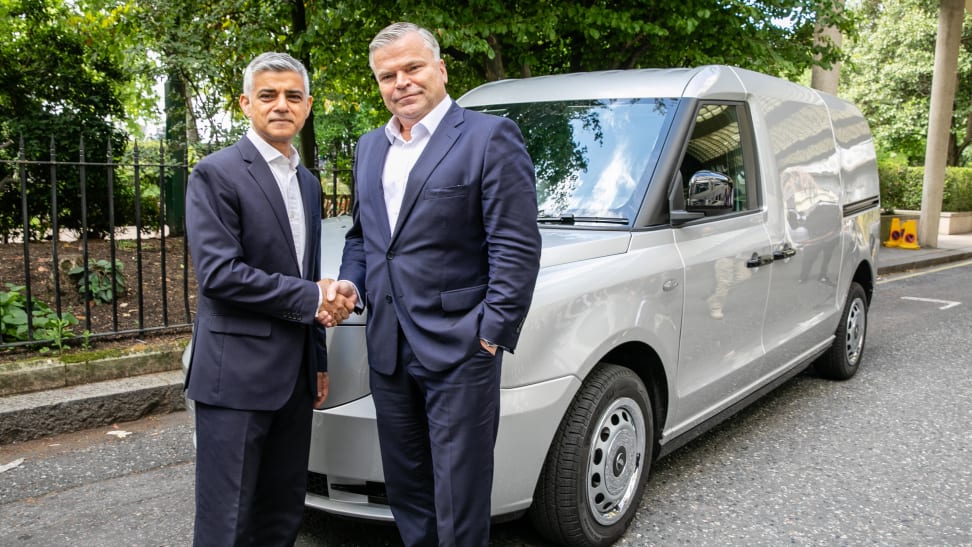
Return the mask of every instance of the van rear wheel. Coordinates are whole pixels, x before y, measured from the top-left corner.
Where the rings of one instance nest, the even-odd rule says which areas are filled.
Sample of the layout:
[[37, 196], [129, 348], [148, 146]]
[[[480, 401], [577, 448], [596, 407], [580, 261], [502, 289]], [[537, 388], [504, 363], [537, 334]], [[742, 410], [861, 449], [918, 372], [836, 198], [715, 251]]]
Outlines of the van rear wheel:
[[602, 364], [591, 373], [579, 390], [558, 429], [538, 481], [530, 514], [534, 526], [542, 534], [558, 544], [573, 546], [605, 546], [614, 543], [624, 532], [634, 515], [642, 496], [649, 472], [654, 440], [654, 422], [650, 397], [639, 377], [629, 369], [616, 365]]
[[816, 361], [815, 368], [820, 375], [826, 378], [837, 380], [845, 380], [854, 376], [858, 369], [862, 358], [866, 337], [868, 305], [866, 295], [862, 285], [852, 281], [832, 347]]

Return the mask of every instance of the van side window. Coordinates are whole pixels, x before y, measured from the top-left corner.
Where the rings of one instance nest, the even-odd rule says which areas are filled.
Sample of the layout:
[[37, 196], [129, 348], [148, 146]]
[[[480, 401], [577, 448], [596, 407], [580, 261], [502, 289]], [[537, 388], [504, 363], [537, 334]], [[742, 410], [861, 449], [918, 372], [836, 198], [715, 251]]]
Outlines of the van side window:
[[699, 106], [692, 135], [680, 168], [686, 209], [690, 211], [703, 211], [707, 217], [755, 209], [757, 204], [750, 190], [755, 184], [747, 172], [744, 143], [748, 143], [740, 126], [740, 120], [747, 119], [740, 105], [703, 103]]

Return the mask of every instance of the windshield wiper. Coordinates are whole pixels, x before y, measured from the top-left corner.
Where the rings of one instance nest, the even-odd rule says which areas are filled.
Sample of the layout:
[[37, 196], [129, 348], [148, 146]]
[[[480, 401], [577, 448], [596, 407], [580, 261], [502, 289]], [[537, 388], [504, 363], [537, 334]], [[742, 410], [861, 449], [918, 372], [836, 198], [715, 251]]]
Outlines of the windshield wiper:
[[556, 216], [539, 216], [536, 221], [542, 224], [550, 224], [573, 225], [580, 223], [595, 223], [628, 225], [629, 219], [625, 217], [603, 217], [581, 216], [576, 216], [571, 214]]

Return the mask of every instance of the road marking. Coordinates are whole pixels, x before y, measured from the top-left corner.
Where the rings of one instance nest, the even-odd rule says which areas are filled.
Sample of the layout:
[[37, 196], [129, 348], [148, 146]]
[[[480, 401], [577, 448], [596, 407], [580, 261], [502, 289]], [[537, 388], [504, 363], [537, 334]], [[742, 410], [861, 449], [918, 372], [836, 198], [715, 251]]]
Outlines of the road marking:
[[905, 296], [900, 299], [924, 302], [934, 303], [939, 304], [944, 304], [938, 309], [943, 310], [948, 309], [957, 306], [961, 304], [961, 302], [934, 299], [915, 297], [909, 297]]

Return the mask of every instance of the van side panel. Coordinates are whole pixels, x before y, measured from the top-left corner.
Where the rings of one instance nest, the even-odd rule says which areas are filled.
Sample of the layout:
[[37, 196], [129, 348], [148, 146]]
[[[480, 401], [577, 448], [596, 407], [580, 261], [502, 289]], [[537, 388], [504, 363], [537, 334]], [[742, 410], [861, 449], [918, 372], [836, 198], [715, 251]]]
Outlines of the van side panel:
[[[838, 299], [838, 305], [844, 301], [847, 288], [857, 269], [858, 264], [867, 264], [872, 282], [876, 277], [876, 254], [880, 246], [880, 211], [879, 182], [876, 157], [872, 137], [866, 120], [855, 106], [834, 96], [821, 94], [830, 111], [840, 163], [840, 173], [843, 191], [842, 202], [844, 225], [843, 255], [848, 269], [841, 272]], [[865, 286], [865, 290], [870, 293], [872, 286]]]
[[767, 228], [775, 251], [794, 250], [792, 257], [775, 260], [772, 265], [772, 278], [762, 334], [767, 355], [761, 376], [766, 380], [806, 358], [806, 353], [818, 347], [833, 334], [840, 311], [834, 294], [842, 267], [841, 230], [842, 226], [840, 160], [836, 146], [828, 109], [817, 93], [801, 86], [752, 72], [740, 71], [740, 76], [750, 93], [750, 103], [759, 135], [761, 175], [767, 211]]

